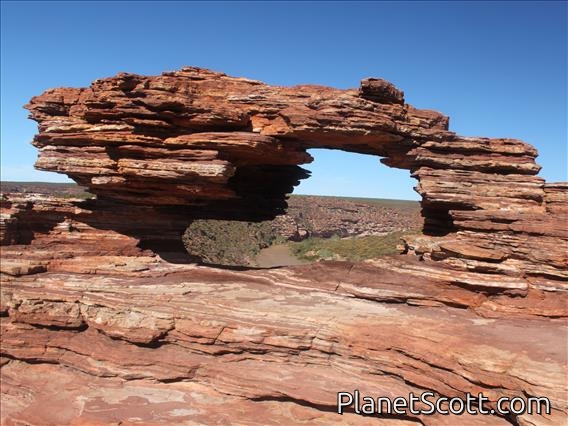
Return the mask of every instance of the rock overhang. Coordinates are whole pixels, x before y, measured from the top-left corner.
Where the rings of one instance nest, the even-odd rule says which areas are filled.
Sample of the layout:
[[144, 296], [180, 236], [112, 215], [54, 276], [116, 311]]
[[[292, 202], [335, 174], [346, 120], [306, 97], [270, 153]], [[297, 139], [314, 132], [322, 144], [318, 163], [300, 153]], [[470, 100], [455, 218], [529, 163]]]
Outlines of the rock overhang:
[[[307, 148], [328, 148], [384, 156], [408, 151], [412, 144], [412, 134], [428, 134], [433, 128], [435, 139], [447, 130], [447, 118], [438, 113], [418, 110], [404, 104], [402, 92], [384, 80], [364, 79], [359, 90], [344, 90], [312, 85], [278, 87], [193, 67], [186, 67], [178, 71], [151, 77], [123, 73], [111, 78], [96, 80], [88, 89], [52, 89], [35, 98], [26, 106], [39, 124], [40, 132], [33, 141], [41, 152], [36, 168], [64, 173], [101, 197], [155, 205], [188, 205], [228, 199], [251, 198], [256, 183], [263, 198], [283, 199], [306, 173], [298, 167], [311, 161]], [[262, 181], [274, 182], [272, 191], [260, 187]], [[280, 212], [277, 208], [266, 216]], [[394, 161], [395, 166], [407, 167]]]
[[[546, 183], [538, 175], [537, 150], [523, 141], [507, 138], [462, 137], [449, 130], [449, 117], [434, 111], [417, 109], [405, 103], [404, 93], [382, 78], [364, 78], [358, 89], [339, 89], [314, 85], [282, 87], [195, 67], [187, 67], [153, 77], [125, 73], [95, 81], [86, 89], [51, 89], [31, 100], [27, 107], [40, 129], [33, 143], [40, 150], [36, 168], [65, 174], [98, 196], [98, 205], [132, 206], [169, 215], [169, 220], [158, 219], [153, 223], [174, 224], [167, 235], [183, 232], [184, 223], [195, 217], [240, 220], [267, 220], [285, 211], [287, 194], [310, 173], [301, 167], [312, 160], [308, 148], [329, 148], [379, 156], [385, 165], [409, 170], [418, 183], [415, 189], [421, 195], [425, 234], [451, 239], [451, 244], [408, 244], [407, 251], [440, 260], [463, 270], [537, 277], [549, 287], [549, 278], [566, 280], [567, 255], [561, 250], [567, 239], [558, 224], [567, 205], [565, 187]], [[478, 254], [493, 250], [507, 253], [501, 269], [495, 267], [493, 253], [480, 260]], [[527, 243], [546, 244], [546, 253], [535, 256], [522, 245]], [[538, 223], [546, 224], [535, 242], [534, 230]], [[141, 239], [140, 227], [133, 233]], [[472, 246], [469, 254], [463, 247]], [[427, 254], [420, 249], [429, 246]]]

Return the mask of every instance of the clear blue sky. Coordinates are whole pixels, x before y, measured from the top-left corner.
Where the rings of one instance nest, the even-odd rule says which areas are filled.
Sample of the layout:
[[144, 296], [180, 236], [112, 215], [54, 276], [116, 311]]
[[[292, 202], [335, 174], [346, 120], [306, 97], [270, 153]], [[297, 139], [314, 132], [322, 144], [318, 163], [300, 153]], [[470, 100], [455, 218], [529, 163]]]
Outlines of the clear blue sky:
[[[32, 166], [38, 153], [29, 143], [37, 129], [22, 107], [31, 97], [55, 86], [87, 87], [92, 80], [122, 72], [153, 74], [191, 64], [280, 85], [315, 83], [342, 88], [357, 87], [361, 78], [375, 76], [390, 80], [406, 92], [406, 101], [420, 108], [434, 109], [451, 116], [450, 129], [468, 136], [518, 137], [536, 146], [540, 153], [541, 175], [550, 181], [567, 180], [567, 9], [566, 2], [310, 2], [94, 2], [17, 2], [2, 2], [1, 73], [1, 128], [2, 180], [63, 181], [65, 176], [34, 171]], [[408, 171], [387, 168], [374, 157], [325, 150], [313, 152], [317, 161], [307, 166], [314, 174], [295, 192], [393, 198], [417, 199]]]

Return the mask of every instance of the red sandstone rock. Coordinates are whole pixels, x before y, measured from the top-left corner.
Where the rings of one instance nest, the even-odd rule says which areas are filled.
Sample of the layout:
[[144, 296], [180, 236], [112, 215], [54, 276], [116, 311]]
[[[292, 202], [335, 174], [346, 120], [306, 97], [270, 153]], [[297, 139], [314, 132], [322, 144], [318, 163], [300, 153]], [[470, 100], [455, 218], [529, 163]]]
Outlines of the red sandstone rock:
[[[2, 332], [2, 424], [156, 424], [161, 423], [318, 424], [369, 424], [371, 419], [351, 414], [341, 417], [335, 414], [336, 392], [357, 390], [372, 396], [402, 396], [427, 390], [450, 397], [482, 392], [494, 403], [499, 396], [545, 396], [551, 400], [552, 414], [479, 417], [414, 416], [382, 418], [378, 424], [486, 424], [557, 425], [568, 416], [567, 361], [567, 184], [547, 184], [537, 175], [536, 150], [525, 142], [509, 139], [463, 138], [448, 131], [448, 117], [404, 104], [402, 92], [380, 79], [363, 80], [360, 90], [342, 90], [310, 85], [284, 88], [191, 67], [154, 77], [125, 74], [97, 81], [85, 89], [51, 89], [27, 105], [40, 130], [33, 143], [41, 150], [37, 167], [67, 174], [99, 196], [95, 201], [2, 199], [2, 282], [0, 311]], [[407, 241], [407, 254], [355, 264], [334, 262], [265, 271], [226, 271], [185, 264], [179, 237], [192, 217], [252, 218], [271, 217], [285, 209], [285, 196], [307, 173], [297, 166], [311, 160], [305, 149], [322, 146], [382, 156], [386, 165], [409, 169], [418, 182], [426, 235]]]
[[[15, 405], [3, 413], [8, 422], [17, 420], [41, 425], [31, 414], [55, 402], [44, 394], [38, 379], [18, 375], [19, 363], [13, 360], [64, 366], [39, 373], [53, 375], [72, 396], [92, 405], [102, 397], [88, 383], [94, 379], [98, 389], [119, 389], [112, 409], [89, 413], [95, 421], [106, 422], [126, 409], [129, 390], [144, 385], [152, 387], [142, 395], [141, 403], [152, 406], [183, 389], [197, 389], [203, 400], [200, 404], [182, 398], [177, 406], [188, 410], [200, 407], [198, 412], [186, 412], [189, 420], [211, 423], [219, 413], [210, 406], [212, 395], [220, 393], [270, 418], [296, 424], [301, 422], [291, 413], [281, 413], [282, 402], [307, 408], [313, 421], [325, 421], [334, 409], [337, 389], [357, 389], [368, 395], [396, 396], [429, 389], [440, 395], [464, 396], [466, 392], [482, 392], [493, 400], [499, 396], [540, 395], [550, 397], [554, 408], [549, 423], [555, 424], [566, 415], [566, 391], [565, 320], [539, 319], [532, 315], [566, 316], [566, 307], [558, 303], [556, 312], [550, 311], [555, 302], [549, 298], [544, 312], [535, 301], [524, 306], [522, 300], [485, 295], [452, 284], [454, 273], [433, 268], [430, 276], [419, 263], [412, 264], [402, 258], [393, 262], [371, 262], [358, 265], [331, 263], [268, 271], [231, 272], [199, 267], [174, 267], [162, 263], [131, 277], [98, 273], [96, 280], [83, 280], [78, 270], [72, 275], [54, 271], [32, 280], [7, 282], [3, 287], [2, 351], [9, 361], [2, 369], [12, 385], [24, 381], [29, 390], [29, 398], [6, 397]], [[159, 403], [152, 414], [136, 406], [128, 416], [142, 416], [142, 422], [176, 422], [174, 413], [161, 413]], [[81, 419], [88, 413], [70, 405], [63, 414], [49, 413], [52, 424], [65, 418]], [[251, 421], [251, 410], [231, 415], [232, 422]], [[521, 416], [516, 421], [545, 424], [539, 416]], [[439, 417], [420, 417], [425, 424], [444, 424]], [[366, 423], [366, 418], [348, 417], [353, 424]], [[344, 421], [332, 415], [329, 421]], [[491, 418], [492, 425], [503, 419]], [[269, 400], [276, 405], [264, 407]]]
[[396, 88], [393, 84], [383, 79], [372, 78], [368, 78], [361, 81], [360, 95], [364, 98], [380, 103], [394, 103], [404, 105], [404, 93]]
[[[86, 89], [53, 89], [33, 99], [27, 107], [41, 129], [33, 143], [41, 150], [37, 167], [67, 174], [99, 196], [129, 204], [173, 207], [177, 215], [234, 219], [270, 218], [285, 208], [285, 196], [307, 174], [296, 166], [312, 161], [305, 149], [324, 147], [384, 156], [383, 162], [390, 166], [410, 169], [419, 182], [417, 189], [421, 195], [426, 232], [441, 235], [457, 232], [462, 243], [476, 246], [481, 239], [486, 242], [472, 250], [489, 250], [493, 247], [510, 245], [508, 232], [488, 232], [487, 224], [494, 218], [522, 211], [533, 215], [516, 223], [514, 232], [519, 244], [544, 222], [549, 228], [558, 230], [565, 225], [557, 213], [567, 187], [553, 186], [545, 193], [543, 179], [534, 176], [541, 168], [534, 162], [537, 152], [533, 147], [519, 140], [460, 137], [447, 130], [448, 118], [434, 111], [418, 110], [404, 103], [403, 93], [384, 80], [370, 78], [362, 81], [360, 90], [342, 90], [312, 85], [278, 87], [193, 67], [186, 68], [152, 77], [129, 74], [98, 80]], [[520, 250], [517, 254], [516, 275], [534, 275], [534, 258]], [[556, 232], [550, 235], [554, 240], [556, 263], [564, 267], [567, 260], [562, 252], [567, 243], [566, 236]], [[563, 272], [548, 268], [546, 272], [536, 272], [544, 279], [567, 279]], [[460, 219], [471, 210], [482, 211], [485, 222]]]

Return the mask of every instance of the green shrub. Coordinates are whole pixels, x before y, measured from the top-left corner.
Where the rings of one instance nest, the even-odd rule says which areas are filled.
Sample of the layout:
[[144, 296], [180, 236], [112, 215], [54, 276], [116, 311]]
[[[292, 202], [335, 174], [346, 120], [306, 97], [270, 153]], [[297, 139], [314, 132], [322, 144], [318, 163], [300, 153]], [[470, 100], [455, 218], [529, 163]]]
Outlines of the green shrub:
[[220, 220], [194, 220], [184, 232], [183, 241], [189, 254], [198, 258], [205, 263], [225, 265], [250, 266], [254, 265], [254, 259], [261, 249], [270, 245], [276, 239], [276, 233], [269, 222], [258, 222], [260, 223]]
[[339, 259], [353, 261], [359, 261], [378, 257], [388, 255], [398, 254], [397, 245], [401, 244], [401, 236], [416, 232], [394, 232], [381, 236], [373, 235], [369, 236], [346, 238], [342, 239], [336, 236], [327, 239], [311, 237], [301, 242], [291, 243], [291, 249], [294, 254], [301, 259], [313, 261], [331, 259]]

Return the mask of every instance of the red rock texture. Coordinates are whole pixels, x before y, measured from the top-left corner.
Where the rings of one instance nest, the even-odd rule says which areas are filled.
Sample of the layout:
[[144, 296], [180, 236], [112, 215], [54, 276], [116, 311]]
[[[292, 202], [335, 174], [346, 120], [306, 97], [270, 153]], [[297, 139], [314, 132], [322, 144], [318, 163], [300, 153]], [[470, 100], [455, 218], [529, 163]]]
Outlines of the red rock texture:
[[[2, 333], [2, 424], [354, 424], [482, 424], [559, 425], [568, 416], [567, 361], [567, 184], [547, 184], [537, 176], [536, 149], [518, 140], [460, 137], [448, 130], [448, 117], [404, 104], [403, 93], [384, 80], [365, 79], [358, 90], [341, 90], [317, 86], [277, 87], [196, 68], [151, 77], [126, 74], [96, 81], [87, 89], [50, 89], [27, 105], [40, 130], [33, 143], [41, 150], [37, 167], [65, 173], [97, 195], [93, 201], [9, 198], [2, 199], [2, 303], [0, 309]], [[333, 262], [262, 271], [227, 271], [184, 264], [180, 237], [190, 217], [253, 218], [272, 217], [286, 208], [285, 196], [307, 173], [297, 166], [310, 161], [306, 148], [324, 147], [383, 156], [385, 165], [408, 169], [418, 181], [425, 235], [406, 241], [406, 254], [354, 264]], [[499, 396], [543, 396], [551, 399], [551, 415], [469, 416], [413, 416], [373, 418], [335, 414], [336, 392], [356, 390], [371, 396], [404, 396], [429, 390], [442, 397], [482, 392], [494, 403]]]
[[[390, 166], [409, 169], [418, 182], [417, 191], [421, 194], [425, 233], [456, 238], [462, 250], [458, 252], [433, 246], [436, 259], [446, 258], [458, 268], [482, 272], [499, 269], [529, 280], [537, 286], [564, 288], [568, 264], [566, 228], [563, 221], [566, 214], [566, 186], [556, 185], [546, 192], [544, 180], [536, 176], [540, 168], [535, 162], [537, 150], [520, 140], [461, 137], [448, 130], [448, 118], [436, 112], [416, 109], [405, 104], [403, 93], [388, 82], [378, 79], [364, 79], [359, 90], [342, 90], [313, 85], [278, 87], [193, 67], [152, 77], [129, 74], [98, 80], [85, 89], [52, 89], [33, 99], [27, 107], [41, 130], [33, 142], [41, 151], [36, 167], [67, 174], [99, 197], [134, 206], [148, 206], [186, 217], [218, 217], [226, 219], [248, 219], [271, 218], [286, 207], [286, 196], [300, 180], [309, 174], [297, 166], [312, 161], [306, 149], [323, 147], [383, 156], [382, 162]], [[545, 256], [534, 255], [529, 248], [541, 243]], [[479, 258], [480, 250], [485, 250], [487, 257]], [[144, 241], [147, 236], [135, 235]]]
[[[567, 414], [566, 372], [566, 299], [556, 294], [525, 292], [513, 287], [490, 295], [456, 283], [456, 272], [403, 256], [355, 264], [334, 262], [271, 270], [238, 272], [193, 266], [168, 264], [152, 256], [108, 256], [85, 253], [66, 259], [54, 258], [45, 273], [16, 277], [5, 275], [2, 291], [3, 414], [5, 424], [105, 424], [120, 420], [128, 424], [146, 424], [190, 422], [209, 424], [219, 421], [236, 424], [366, 424], [372, 420], [364, 417], [334, 415], [337, 391], [359, 389], [363, 394], [393, 397], [427, 389], [444, 396], [464, 396], [466, 392], [482, 392], [493, 401], [502, 396], [536, 395], [550, 397], [553, 408], [550, 416], [524, 415], [511, 418], [423, 416], [383, 419], [384, 424], [550, 424], [560, 424]], [[464, 284], [477, 274], [463, 273]], [[34, 253], [41, 252], [38, 239]], [[11, 246], [21, 252], [23, 246]]]

